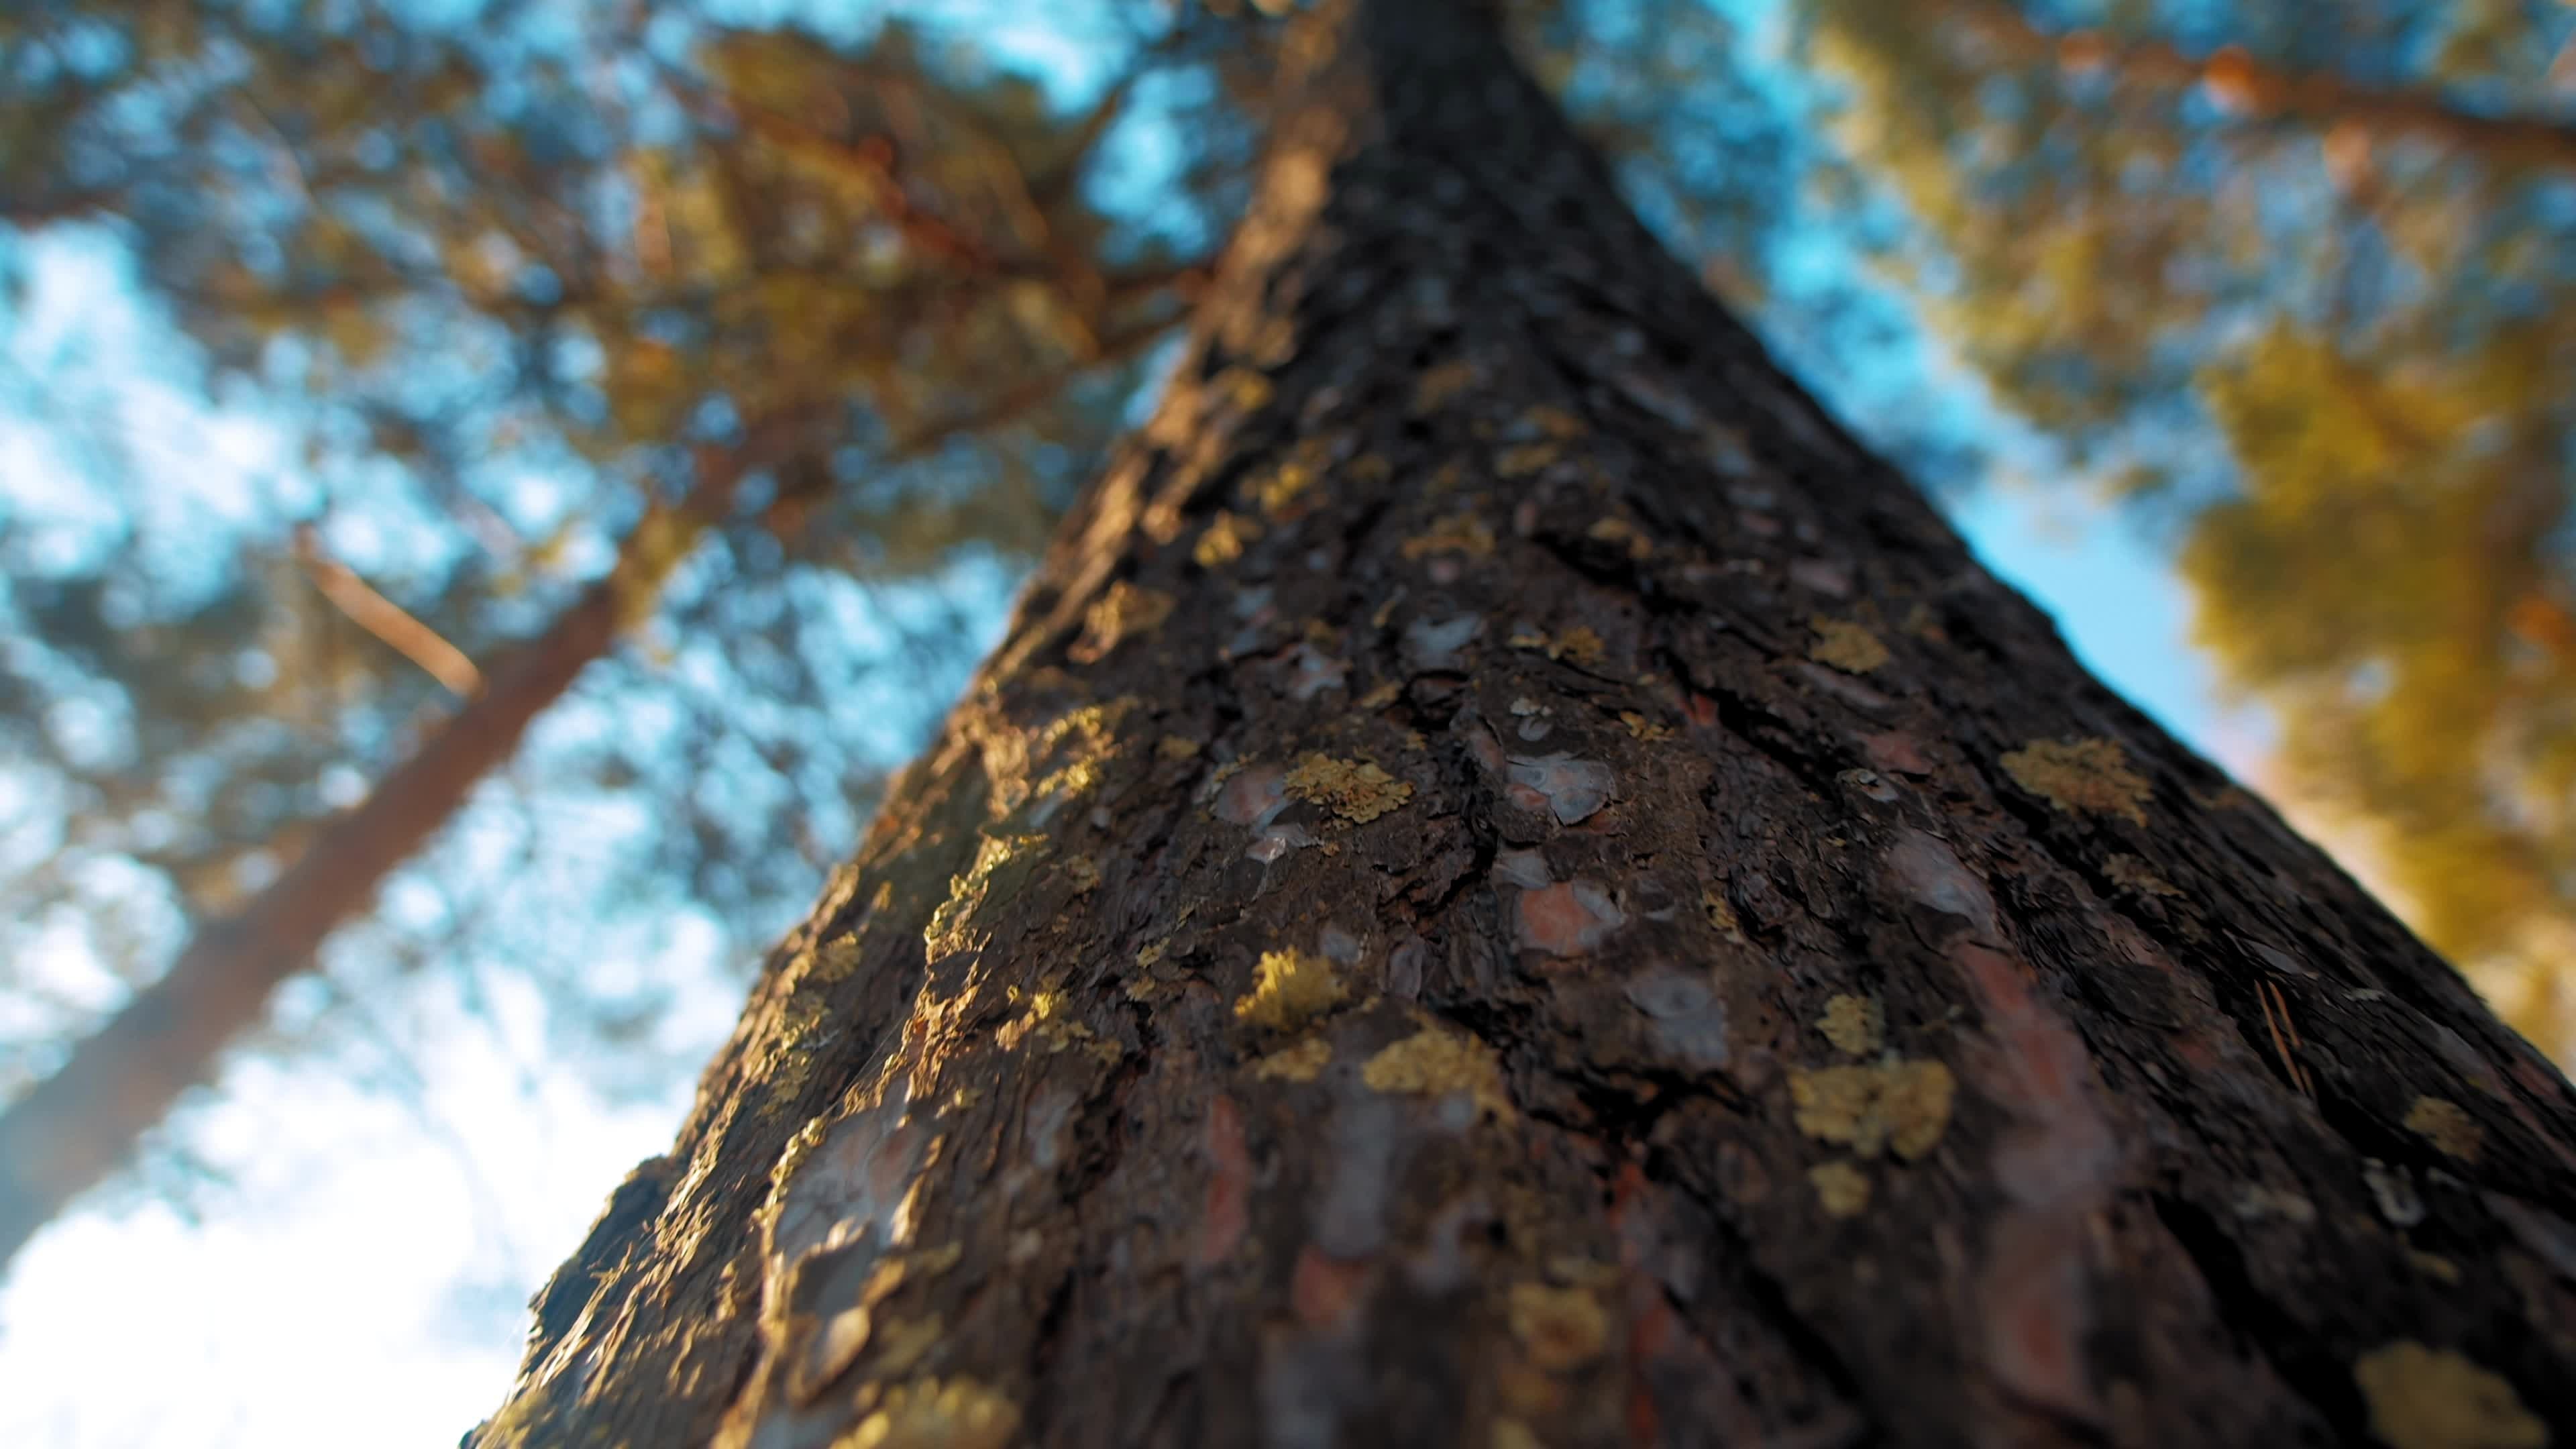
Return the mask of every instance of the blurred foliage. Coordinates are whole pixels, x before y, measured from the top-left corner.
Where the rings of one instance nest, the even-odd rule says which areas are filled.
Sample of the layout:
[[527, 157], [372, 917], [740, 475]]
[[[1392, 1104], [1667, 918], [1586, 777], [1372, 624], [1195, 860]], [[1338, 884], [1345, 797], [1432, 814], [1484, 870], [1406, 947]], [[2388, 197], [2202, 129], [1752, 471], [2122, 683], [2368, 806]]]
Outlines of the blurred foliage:
[[2550, 0], [2210, 6], [2153, 0], [2042, 4], [2000, 0], [1805, 0], [1807, 50], [1844, 92], [1837, 134], [1937, 244], [1887, 261], [1924, 299], [1945, 341], [2061, 450], [2064, 470], [2136, 505], [2175, 542], [2198, 603], [2197, 631], [2231, 684], [2271, 707], [2280, 722], [2284, 786], [2350, 834], [2425, 936], [2465, 967], [2516, 1024], [2563, 1059], [2576, 1051], [2576, 534], [2568, 511], [2576, 467], [2576, 174], [2576, 11]]
[[[194, 346], [173, 375], [199, 392], [196, 432], [249, 425], [287, 440], [282, 455], [224, 483], [191, 476], [196, 441], [145, 438], [115, 378], [84, 378], [79, 356], [16, 356], [8, 403], [37, 433], [51, 479], [21, 473], [5, 497], [0, 821], [0, 962], [93, 960], [136, 982], [290, 860], [308, 834], [454, 708], [437, 686], [329, 604], [297, 567], [297, 530], [477, 661], [539, 631], [710, 456], [782, 436], [731, 525], [677, 575], [639, 650], [603, 663], [465, 830], [391, 891], [357, 958], [516, 972], [542, 986], [569, 1046], [629, 1045], [652, 1029], [659, 987], [598, 966], [612, 939], [543, 923], [676, 913], [722, 927], [738, 960], [791, 914], [851, 843], [881, 777], [953, 690], [1005, 586], [1116, 428], [1151, 347], [1180, 315], [1212, 226], [1182, 202], [1112, 214], [1096, 162], [1142, 87], [1194, 122], [1191, 164], [1240, 171], [1250, 135], [1215, 84], [1174, 87], [1174, 73], [1216, 73], [1214, 31], [1166, 16], [1097, 36], [1113, 75], [1073, 106], [962, 45], [906, 25], [745, 27], [679, 8], [88, 1], [11, 7], [0, 19], [0, 256], [22, 340], [50, 305], [36, 273], [69, 246], [109, 254]], [[113, 994], [33, 968], [10, 972], [0, 1089], [39, 1073]], [[574, 1050], [608, 1078], [659, 1093], [682, 1061], [638, 1064]], [[583, 913], [561, 910], [565, 878], [582, 880]]]
[[[400, 1088], [403, 1052], [436, 1049], [407, 1025], [396, 978], [428, 968], [482, 1011], [540, 998], [549, 1052], [609, 1089], [661, 1093], [690, 1070], [718, 1019], [673, 1027], [690, 985], [671, 943], [745, 965], [851, 846], [881, 783], [955, 691], [1022, 565], [1120, 425], [1240, 203], [1258, 147], [1279, 5], [1098, 2], [1052, 13], [1038, 57], [1077, 62], [1042, 85], [973, 6], [540, 5], [530, 0], [36, 0], [0, 15], [0, 327], [0, 408], [32, 466], [0, 490], [0, 1097], [57, 1062], [62, 1046], [265, 881], [457, 703], [323, 596], [308, 570], [343, 567], [479, 664], [535, 634], [624, 548], [654, 550], [653, 519], [727, 451], [764, 459], [730, 523], [681, 563], [632, 646], [593, 666], [497, 778], [282, 1003], [267, 1049], [332, 1053]], [[1809, 366], [1894, 339], [1900, 319], [1844, 286], [1782, 272], [1802, 178], [1836, 164], [1747, 65], [1735, 26], [1695, 0], [1514, 1], [1510, 18], [1664, 232]], [[1921, 458], [1958, 445], [1900, 388], [1862, 408]], [[101, 344], [103, 299], [149, 311], [122, 353]]]

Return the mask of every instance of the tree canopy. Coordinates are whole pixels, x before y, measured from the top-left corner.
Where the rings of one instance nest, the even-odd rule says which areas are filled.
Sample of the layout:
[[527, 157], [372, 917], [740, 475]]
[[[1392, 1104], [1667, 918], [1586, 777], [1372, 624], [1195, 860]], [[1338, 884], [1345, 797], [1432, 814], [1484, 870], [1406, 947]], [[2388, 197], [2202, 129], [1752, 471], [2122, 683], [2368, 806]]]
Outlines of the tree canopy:
[[2473, 974], [2523, 1030], [2563, 1055], [2576, 1040], [2566, 963], [2576, 936], [2576, 403], [2563, 384], [2576, 362], [2576, 18], [2554, 4], [2105, 6], [1943, 0], [1927, 11], [1873, 0], [1814, 0], [1810, 53], [1848, 88], [1840, 135], [1939, 245], [1893, 257], [1947, 339], [2008, 407], [2047, 432], [2066, 475], [2137, 508], [2173, 545], [2198, 603], [2197, 635], [2227, 679], [2277, 721], [2282, 783], [2342, 835], [2430, 941]]

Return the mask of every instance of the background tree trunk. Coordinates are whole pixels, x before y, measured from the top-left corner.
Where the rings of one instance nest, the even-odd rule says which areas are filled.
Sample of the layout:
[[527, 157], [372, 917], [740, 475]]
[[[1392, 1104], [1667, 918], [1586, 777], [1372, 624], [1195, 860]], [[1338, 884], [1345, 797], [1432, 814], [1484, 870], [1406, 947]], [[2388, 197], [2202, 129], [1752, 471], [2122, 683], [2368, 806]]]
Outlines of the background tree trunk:
[[2535, 1444], [2576, 1417], [2576, 1126], [2561, 1078], [2319, 852], [2083, 672], [2039, 613], [1980, 569], [1924, 500], [1825, 417], [1624, 210], [1603, 167], [1463, 6], [1331, 6], [1305, 49], [1309, 72], [1162, 412], [1069, 518], [1002, 647], [808, 922], [779, 947], [670, 1157], [645, 1163], [544, 1294], [521, 1386], [479, 1445], [1985, 1444]]
[[788, 430], [771, 425], [733, 452], [701, 457], [698, 484], [675, 507], [657, 507], [625, 542], [613, 570], [512, 653], [476, 693], [345, 813], [324, 824], [289, 866], [239, 909], [195, 933], [162, 975], [135, 994], [94, 1032], [76, 1042], [62, 1067], [0, 1110], [0, 1267], [79, 1196], [120, 1168], [187, 1090], [215, 1077], [224, 1051], [263, 1019], [277, 987], [308, 968], [334, 928], [370, 907], [382, 882], [443, 829], [484, 778], [509, 760], [528, 728], [633, 621], [648, 614], [661, 584], [706, 527], [720, 521], [744, 475], [771, 463]]

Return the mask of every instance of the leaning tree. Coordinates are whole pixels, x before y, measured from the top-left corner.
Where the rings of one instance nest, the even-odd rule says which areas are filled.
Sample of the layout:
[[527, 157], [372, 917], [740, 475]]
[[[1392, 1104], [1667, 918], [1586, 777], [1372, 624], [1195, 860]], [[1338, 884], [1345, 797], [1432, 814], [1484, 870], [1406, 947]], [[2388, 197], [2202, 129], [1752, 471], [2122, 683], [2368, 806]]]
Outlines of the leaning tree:
[[2080, 668], [2040, 613], [1981, 569], [1922, 496], [1824, 414], [1656, 243], [1470, 0], [1334, 0], [1289, 49], [1296, 95], [1162, 409], [1069, 516], [998, 650], [806, 923], [776, 949], [670, 1154], [640, 1166], [541, 1296], [520, 1384], [472, 1444], [645, 1446], [2246, 1444], [2539, 1445], [2576, 1410], [2576, 1113], [2561, 1077], [2324, 856]]

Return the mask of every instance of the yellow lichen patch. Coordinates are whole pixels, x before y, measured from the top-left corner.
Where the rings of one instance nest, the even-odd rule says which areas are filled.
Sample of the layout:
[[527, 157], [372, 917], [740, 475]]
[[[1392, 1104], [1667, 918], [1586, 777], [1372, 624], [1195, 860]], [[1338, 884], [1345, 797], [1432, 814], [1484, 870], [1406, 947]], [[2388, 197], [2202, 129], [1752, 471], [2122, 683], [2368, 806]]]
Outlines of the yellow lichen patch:
[[1838, 1218], [1852, 1217], [1864, 1210], [1870, 1197], [1871, 1185], [1866, 1175], [1854, 1164], [1839, 1160], [1820, 1164], [1808, 1170], [1808, 1176], [1822, 1206], [1829, 1215]]
[[1810, 626], [1818, 637], [1808, 650], [1809, 657], [1848, 673], [1865, 674], [1888, 663], [1892, 657], [1883, 642], [1867, 628], [1856, 622], [1817, 616], [1810, 619]]
[[1553, 637], [1542, 631], [1517, 631], [1506, 640], [1508, 646], [1515, 649], [1541, 651], [1552, 660], [1562, 659], [1587, 668], [1598, 665], [1606, 654], [1606, 645], [1599, 634], [1588, 626], [1577, 626]]
[[1910, 1161], [1926, 1156], [1946, 1129], [1956, 1082], [1946, 1065], [1933, 1060], [1903, 1060], [1892, 1058], [1876, 1064], [1793, 1071], [1789, 1081], [1799, 1130], [1820, 1140], [1848, 1145], [1856, 1156], [1867, 1161], [1889, 1148]]
[[1591, 430], [1585, 421], [1568, 410], [1550, 405], [1540, 405], [1525, 412], [1520, 419], [1549, 438], [1567, 440], [1582, 437]]
[[1284, 776], [1283, 787], [1294, 798], [1323, 805], [1342, 818], [1355, 824], [1366, 823], [1403, 806], [1412, 796], [1414, 788], [1370, 762], [1333, 759], [1320, 753], [1309, 753]]
[[984, 835], [975, 861], [966, 874], [952, 877], [950, 897], [935, 909], [924, 930], [926, 960], [932, 964], [951, 954], [980, 946], [983, 938], [971, 928], [973, 912], [986, 900], [994, 875], [1017, 862], [1024, 863], [1048, 843], [1041, 835]]
[[1433, 366], [1421, 374], [1417, 381], [1411, 404], [1411, 412], [1418, 416], [1444, 408], [1458, 396], [1481, 381], [1480, 371], [1472, 361], [1461, 358]]
[[1615, 516], [1607, 516], [1597, 520], [1586, 529], [1586, 537], [1624, 547], [1632, 558], [1641, 560], [1650, 557], [1653, 551], [1653, 543], [1626, 520]]
[[[1134, 696], [1122, 696], [1114, 700], [1081, 706], [1035, 729], [1021, 730], [988, 717], [975, 729], [987, 775], [992, 784], [988, 805], [992, 819], [1003, 820], [1026, 804], [1032, 796], [1071, 796], [1085, 792], [1099, 781], [1101, 766], [1117, 754], [1116, 727], [1140, 705]], [[1033, 785], [1029, 777], [1039, 763], [1054, 758], [1060, 749], [1067, 752], [1059, 766]]]
[[2483, 1131], [2465, 1110], [2450, 1100], [2428, 1096], [2418, 1096], [2405, 1119], [2404, 1125], [2447, 1155], [2463, 1161], [2475, 1161], [2482, 1145]]
[[1113, 745], [1115, 728], [1142, 703], [1134, 696], [1121, 696], [1116, 699], [1071, 710], [1035, 731], [1029, 742], [1032, 758], [1043, 758], [1071, 738], [1080, 737], [1079, 749], [1084, 753], [1096, 755]]
[[1073, 761], [1051, 772], [1033, 785], [1030, 792], [1033, 797], [1041, 800], [1059, 796], [1070, 799], [1088, 792], [1100, 780], [1100, 761], [1095, 757], [1084, 757]]
[[1418, 559], [1434, 553], [1453, 552], [1481, 558], [1491, 556], [1495, 547], [1495, 536], [1489, 526], [1473, 513], [1463, 512], [1436, 521], [1425, 533], [1404, 539], [1401, 545], [1402, 555], [1408, 559]]
[[2097, 812], [2117, 814], [2140, 826], [2147, 822], [2143, 807], [2151, 792], [2148, 782], [2129, 768], [2118, 742], [2098, 737], [2072, 741], [2036, 740], [2002, 757], [2004, 769], [2025, 789], [2049, 801], [2054, 809], [2070, 813]]
[[1064, 861], [1062, 866], [1063, 878], [1077, 895], [1087, 893], [1097, 887], [1101, 878], [1101, 868], [1093, 857], [1086, 854], [1072, 856]]
[[2179, 897], [2183, 892], [2156, 874], [2146, 862], [2137, 856], [2121, 853], [2110, 856], [2104, 863], [2105, 876], [2116, 886], [2142, 896]]
[[1609, 1316], [1593, 1293], [1581, 1288], [1555, 1288], [1541, 1283], [1523, 1282], [1511, 1286], [1507, 1313], [1511, 1328], [1533, 1365], [1552, 1374], [1573, 1370], [1599, 1357], [1608, 1343]]
[[1002, 1026], [995, 1039], [1004, 1049], [1013, 1049], [1033, 1040], [1051, 1054], [1081, 1046], [1101, 1061], [1115, 1063], [1124, 1052], [1116, 1043], [1099, 1038], [1089, 1026], [1071, 1017], [1069, 1003], [1062, 992], [1049, 985], [1025, 996], [1017, 986], [1007, 988], [1007, 999], [1025, 1003], [1024, 1015]]
[[1225, 510], [1219, 510], [1193, 547], [1193, 559], [1200, 567], [1212, 569], [1240, 558], [1248, 542], [1260, 536], [1261, 528], [1256, 522]]
[[2455, 1285], [2461, 1281], [2461, 1273], [2456, 1263], [2445, 1257], [2427, 1252], [2409, 1250], [2409, 1258], [2418, 1271], [2447, 1284]]
[[1281, 1032], [1292, 1031], [1341, 1002], [1346, 995], [1331, 962], [1323, 956], [1294, 949], [1264, 953], [1257, 963], [1255, 988], [1235, 1003], [1235, 1017], [1252, 1025]]
[[1319, 479], [1331, 458], [1334, 445], [1333, 439], [1323, 435], [1310, 435], [1291, 449], [1287, 456], [1249, 480], [1248, 492], [1266, 514], [1276, 518], [1291, 510]]
[[1067, 653], [1075, 663], [1091, 663], [1107, 655], [1125, 640], [1156, 630], [1170, 615], [1176, 603], [1172, 595], [1119, 580], [1085, 612], [1085, 631]]
[[827, 1013], [824, 1004], [812, 994], [797, 994], [784, 1003], [775, 1024], [775, 1049], [768, 1054], [764, 1079], [768, 1093], [767, 1101], [773, 1108], [797, 1097], [812, 1075], [816, 1055], [808, 1046], [821, 1029]]
[[1331, 1045], [1320, 1037], [1311, 1037], [1261, 1059], [1254, 1066], [1255, 1076], [1260, 1079], [1312, 1082], [1332, 1059]]
[[1194, 758], [1200, 753], [1202, 747], [1198, 741], [1178, 734], [1166, 734], [1158, 740], [1155, 749], [1159, 757], [1168, 760], [1186, 760]]
[[959, 1376], [948, 1379], [924, 1378], [892, 1386], [865, 1419], [833, 1442], [832, 1449], [1004, 1449], [1016, 1433], [1022, 1417], [1018, 1408], [999, 1394], [970, 1377]]
[[[853, 932], [834, 937], [821, 943], [814, 948], [805, 969], [808, 979], [823, 983], [832, 983], [844, 980], [856, 967], [862, 955], [859, 936]], [[890, 884], [881, 884], [879, 891], [880, 902], [872, 905], [872, 909], [883, 910], [882, 900], [890, 897]]]
[[1546, 1268], [1549, 1276], [1558, 1282], [1598, 1289], [1607, 1289], [1616, 1285], [1623, 1275], [1618, 1264], [1579, 1254], [1556, 1254], [1547, 1259]]
[[2432, 1349], [2414, 1340], [2398, 1340], [2364, 1355], [2354, 1363], [2353, 1376], [2368, 1406], [2373, 1434], [2393, 1449], [2540, 1449], [2549, 1442], [2548, 1428], [2525, 1408], [2512, 1385], [2499, 1375], [2482, 1368], [2456, 1352]]
[[1393, 704], [1400, 695], [1403, 687], [1398, 683], [1392, 681], [1379, 685], [1360, 697], [1356, 702], [1357, 707], [1364, 710], [1378, 710]]
[[1667, 726], [1651, 720], [1638, 711], [1621, 711], [1619, 718], [1630, 734], [1638, 740], [1651, 742], [1671, 738], [1673, 731]]
[[1703, 888], [1702, 905], [1712, 927], [1728, 940], [1740, 944], [1745, 941], [1738, 918], [1729, 902], [1713, 888]]
[[1276, 517], [1286, 511], [1312, 484], [1315, 476], [1311, 470], [1293, 461], [1283, 462], [1262, 477], [1254, 486], [1254, 497], [1267, 514]]
[[869, 1340], [875, 1354], [869, 1370], [874, 1373], [891, 1375], [908, 1373], [940, 1339], [944, 1326], [941, 1315], [935, 1312], [918, 1319], [888, 1319], [875, 1324]]
[[1505, 449], [1495, 460], [1496, 473], [1503, 479], [1516, 479], [1541, 470], [1556, 462], [1561, 452], [1561, 445], [1551, 441], [1522, 444]]
[[1578, 625], [1563, 632], [1548, 651], [1550, 658], [1561, 658], [1582, 667], [1592, 667], [1601, 663], [1606, 654], [1606, 646], [1600, 635], [1590, 627]]
[[1211, 382], [1211, 391], [1247, 413], [1265, 405], [1273, 395], [1273, 386], [1263, 374], [1248, 368], [1231, 367]]
[[1838, 1049], [1848, 1056], [1864, 1057], [1877, 1051], [1882, 1041], [1884, 1025], [1883, 1007], [1877, 998], [1850, 994], [1839, 994], [1830, 998], [1816, 1028]]
[[1374, 1091], [1434, 1095], [1462, 1092], [1470, 1094], [1479, 1107], [1508, 1122], [1514, 1114], [1504, 1091], [1499, 1069], [1485, 1045], [1472, 1038], [1428, 1026], [1418, 1034], [1381, 1048], [1362, 1068], [1362, 1081]]

